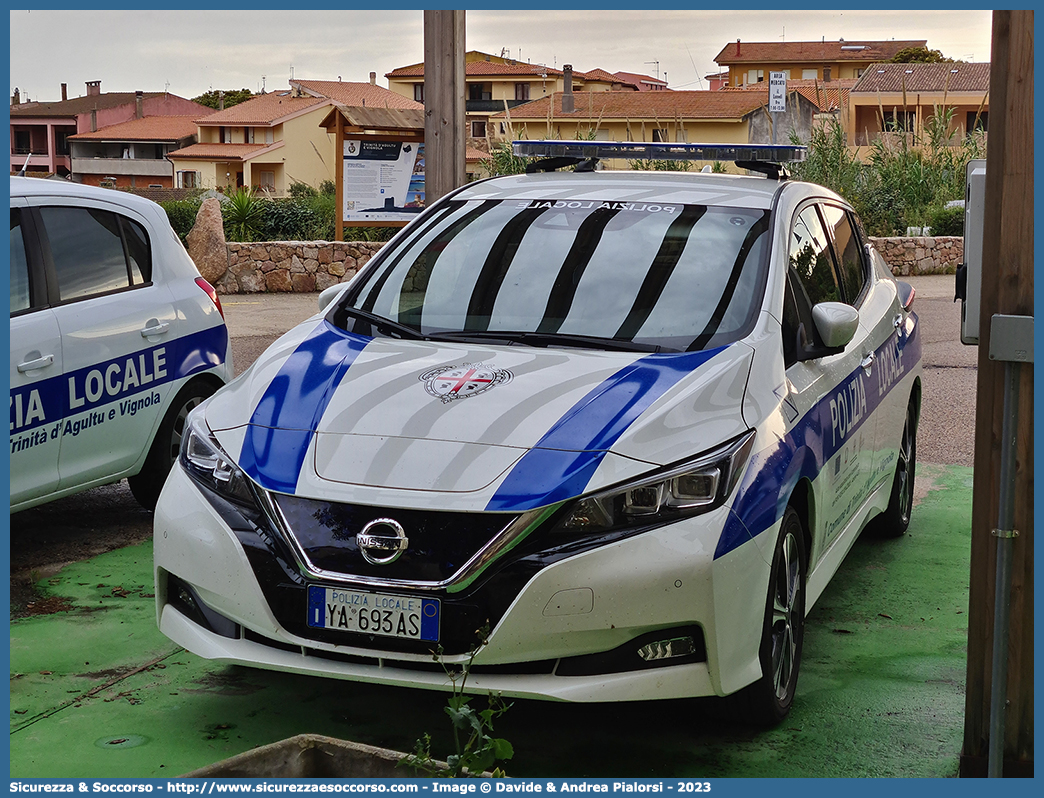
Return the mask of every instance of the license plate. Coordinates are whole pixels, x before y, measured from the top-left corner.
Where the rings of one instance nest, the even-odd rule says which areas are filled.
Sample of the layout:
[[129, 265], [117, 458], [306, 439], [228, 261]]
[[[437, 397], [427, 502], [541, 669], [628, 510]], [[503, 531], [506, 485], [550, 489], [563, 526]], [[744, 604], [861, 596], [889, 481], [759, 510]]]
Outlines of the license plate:
[[308, 616], [307, 623], [309, 627], [436, 642], [439, 638], [440, 601], [436, 599], [363, 592], [312, 585], [308, 589]]

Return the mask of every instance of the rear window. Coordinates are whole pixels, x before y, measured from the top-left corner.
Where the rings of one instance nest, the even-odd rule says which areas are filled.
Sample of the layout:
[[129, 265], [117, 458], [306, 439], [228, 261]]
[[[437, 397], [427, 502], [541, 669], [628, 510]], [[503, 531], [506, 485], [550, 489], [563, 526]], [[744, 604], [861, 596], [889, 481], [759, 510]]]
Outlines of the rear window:
[[151, 264], [148, 238], [143, 228], [135, 222], [112, 212], [98, 209], [61, 206], [40, 208], [40, 212], [55, 268], [61, 301], [73, 300], [145, 284], [151, 280]]
[[412, 327], [422, 333], [510, 331], [585, 336], [648, 344], [674, 350], [707, 349], [737, 340], [749, 331], [761, 303], [768, 249], [768, 211], [697, 205], [589, 200], [517, 200], [455, 201], [417, 226], [415, 234], [363, 277], [349, 300], [353, 306]]

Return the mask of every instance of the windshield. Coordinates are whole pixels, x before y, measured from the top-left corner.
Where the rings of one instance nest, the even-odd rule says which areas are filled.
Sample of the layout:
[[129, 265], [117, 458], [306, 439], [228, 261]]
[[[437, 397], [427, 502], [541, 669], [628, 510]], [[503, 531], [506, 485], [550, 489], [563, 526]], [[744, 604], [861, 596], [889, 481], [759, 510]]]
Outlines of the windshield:
[[[588, 200], [519, 200], [452, 201], [418, 223], [415, 233], [361, 277], [345, 306], [404, 325], [424, 336], [516, 340], [550, 345], [595, 339], [642, 344], [667, 350], [700, 350], [735, 341], [749, 331], [760, 305], [764, 282], [769, 211], [694, 205]], [[342, 311], [341, 324], [350, 324], [351, 311]]]

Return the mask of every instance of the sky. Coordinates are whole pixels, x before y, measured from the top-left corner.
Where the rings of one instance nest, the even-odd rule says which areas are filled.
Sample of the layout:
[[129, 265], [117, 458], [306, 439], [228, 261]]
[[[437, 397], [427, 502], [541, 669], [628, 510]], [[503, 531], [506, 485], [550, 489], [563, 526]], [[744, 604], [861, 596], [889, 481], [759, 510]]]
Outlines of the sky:
[[[102, 91], [167, 91], [189, 99], [211, 89], [286, 89], [289, 79], [368, 81], [370, 71], [376, 72], [378, 85], [388, 86], [384, 75], [398, 67], [423, 61], [422, 10], [271, 10], [152, 10], [84, 11], [54, 10], [10, 11], [10, 95], [17, 86], [23, 99], [59, 101], [61, 83], [67, 83], [70, 98], [86, 94], [85, 81], [100, 80]], [[789, 11], [595, 10], [469, 10], [466, 14], [466, 48], [560, 68], [567, 62], [580, 72], [598, 68], [664, 77], [672, 89], [708, 89], [704, 76], [719, 70], [713, 59], [729, 41], [781, 41], [923, 39], [950, 58], [968, 61], [990, 61], [991, 12], [965, 10]]]

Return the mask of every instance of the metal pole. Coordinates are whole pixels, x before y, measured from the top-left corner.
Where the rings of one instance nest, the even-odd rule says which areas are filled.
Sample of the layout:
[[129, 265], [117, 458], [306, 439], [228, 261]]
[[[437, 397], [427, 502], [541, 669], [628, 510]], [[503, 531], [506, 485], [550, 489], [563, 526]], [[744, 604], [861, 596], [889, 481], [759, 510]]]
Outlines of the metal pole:
[[997, 537], [992, 667], [991, 706], [989, 734], [988, 777], [999, 778], [1003, 776], [1003, 764], [1007, 697], [1008, 655], [1013, 544], [1017, 533], [1014, 529], [1016, 448], [1016, 438], [1018, 422], [1020, 363], [1007, 361], [1005, 365], [1004, 410], [999, 485], [999, 503], [997, 528], [992, 533]]

